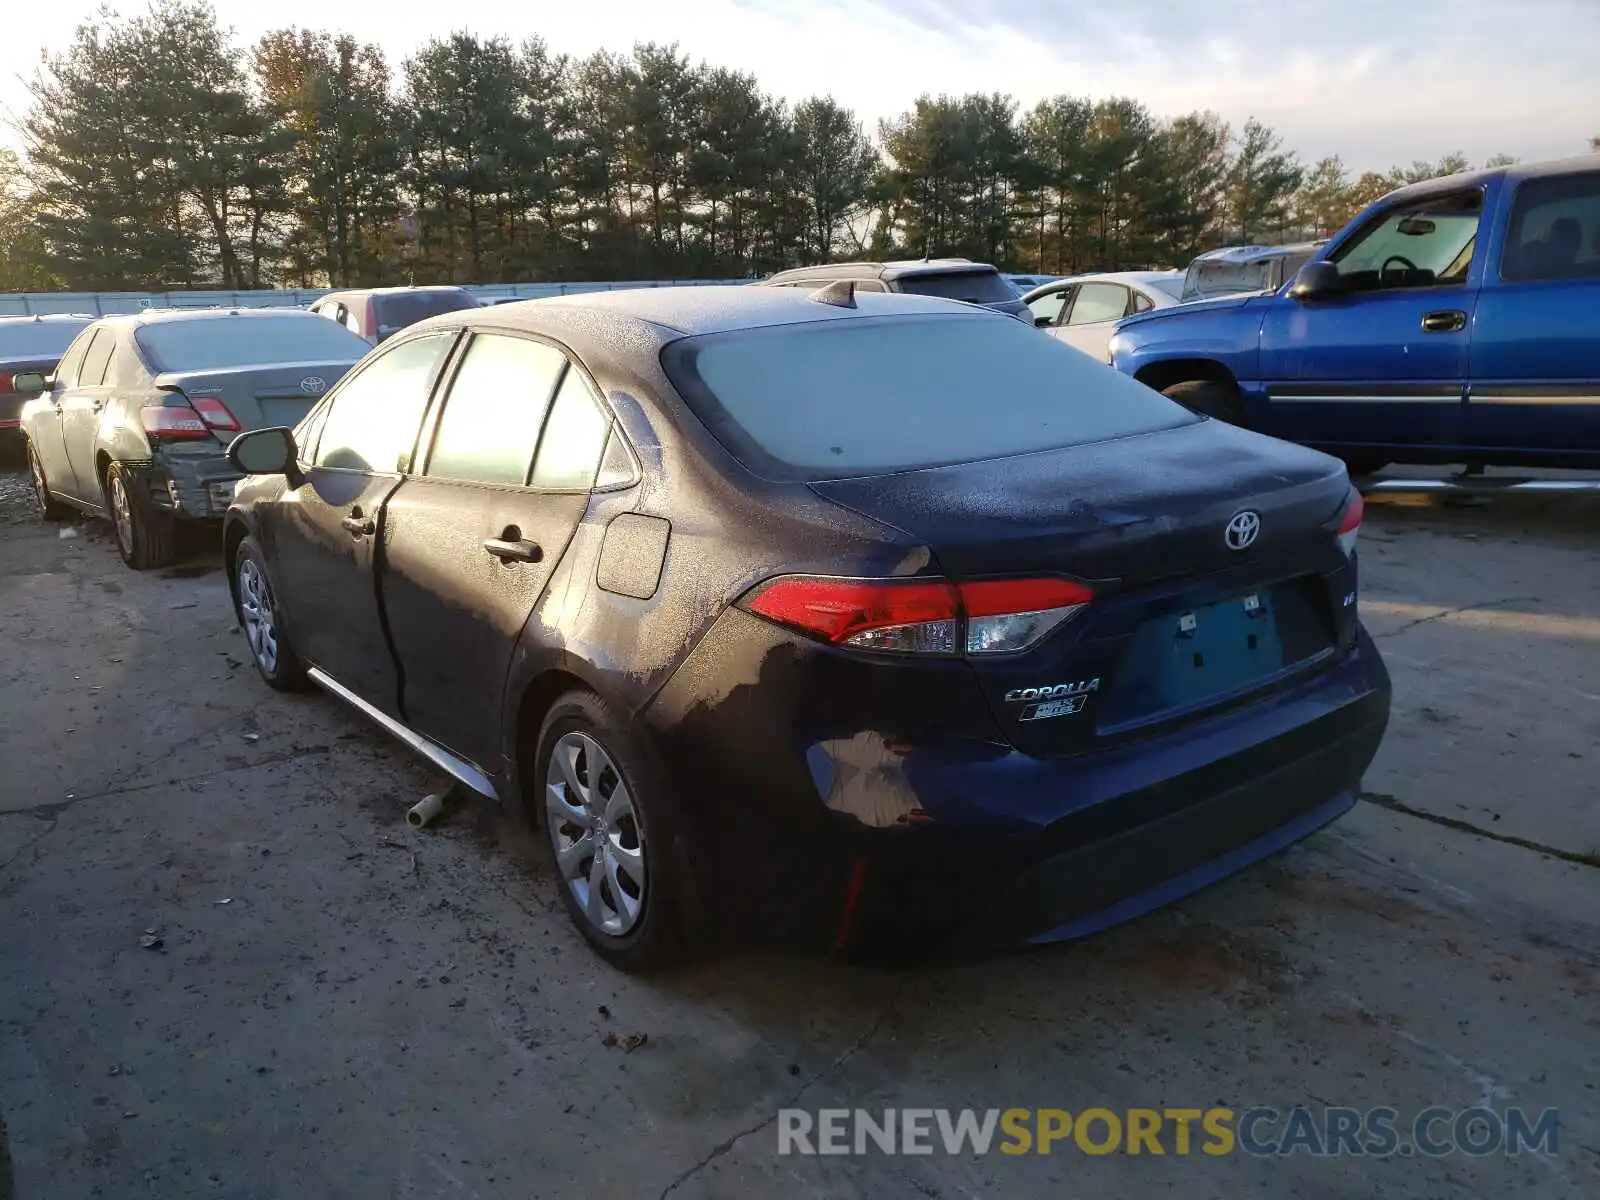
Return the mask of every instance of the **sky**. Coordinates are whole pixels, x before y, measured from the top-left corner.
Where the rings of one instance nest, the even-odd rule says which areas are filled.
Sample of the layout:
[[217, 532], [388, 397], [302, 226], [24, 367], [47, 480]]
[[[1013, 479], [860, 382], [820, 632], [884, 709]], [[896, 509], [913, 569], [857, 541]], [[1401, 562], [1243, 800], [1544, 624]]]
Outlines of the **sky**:
[[[1528, 161], [1580, 153], [1600, 130], [1600, 75], [1592, 59], [1600, 44], [1600, 0], [1114, 0], [1097, 4], [1064, 0], [547, 0], [450, 0], [446, 5], [412, 0], [214, 0], [221, 19], [245, 42], [285, 25], [327, 28], [380, 44], [394, 66], [426, 39], [462, 30], [484, 36], [543, 36], [553, 50], [581, 56], [600, 48], [625, 51], [636, 41], [675, 42], [692, 58], [753, 73], [767, 91], [792, 100], [829, 92], [875, 130], [879, 119], [900, 114], [923, 92], [1007, 91], [1025, 108], [1050, 95], [1132, 95], [1161, 117], [1211, 108], [1237, 127], [1251, 115], [1274, 127], [1307, 163], [1337, 153], [1351, 170], [1380, 169], [1460, 151], [1476, 162], [1503, 151]], [[63, 48], [101, 0], [10, 0], [4, 22], [8, 54], [0, 73], [0, 119], [14, 119], [27, 109], [27, 87], [42, 48]], [[15, 130], [0, 126], [0, 144], [19, 145]], [[116, 11], [139, 11], [137, 0], [112, 0]]]

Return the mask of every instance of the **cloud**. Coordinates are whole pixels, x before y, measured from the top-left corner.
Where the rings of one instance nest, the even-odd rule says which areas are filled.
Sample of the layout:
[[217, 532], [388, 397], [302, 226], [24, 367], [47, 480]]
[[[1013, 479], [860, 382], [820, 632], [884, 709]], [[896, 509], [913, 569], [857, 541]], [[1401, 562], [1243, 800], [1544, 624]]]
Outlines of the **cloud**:
[[[870, 128], [907, 108], [923, 92], [1008, 91], [1026, 109], [1049, 95], [1134, 96], [1162, 117], [1211, 108], [1236, 125], [1253, 115], [1271, 125], [1307, 160], [1338, 152], [1357, 171], [1460, 151], [1477, 160], [1503, 150], [1529, 160], [1580, 152], [1600, 129], [1600, 75], [1587, 60], [1600, 41], [1600, 2], [1589, 0], [1458, 0], [1444, 5], [1406, 0], [1117, 0], [1113, 5], [1081, 0], [699, 0], [671, 6], [656, 0], [530, 0], [511, 6], [492, 0], [452, 0], [446, 26], [432, 0], [277, 0], [270, 5], [217, 0], [220, 17], [248, 41], [284, 25], [339, 28], [382, 45], [395, 64], [428, 38], [459, 27], [481, 35], [544, 36], [555, 51], [583, 55], [600, 48], [625, 51], [636, 41], [676, 42], [692, 57], [754, 73], [766, 88], [793, 101], [827, 92], [856, 110]], [[13, 62], [29, 63], [37, 45], [64, 46], [99, 0], [58, 0], [48, 5], [14, 3], [5, 23]], [[26, 92], [17, 80], [0, 76], [0, 102], [14, 110], [25, 108]], [[116, 0], [125, 11], [143, 7], [134, 0]]]

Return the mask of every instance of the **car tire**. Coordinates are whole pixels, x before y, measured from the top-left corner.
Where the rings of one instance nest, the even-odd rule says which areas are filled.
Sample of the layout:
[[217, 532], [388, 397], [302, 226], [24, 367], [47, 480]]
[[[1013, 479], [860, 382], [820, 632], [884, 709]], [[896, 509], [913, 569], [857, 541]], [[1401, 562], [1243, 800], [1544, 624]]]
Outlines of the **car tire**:
[[1242, 427], [1247, 427], [1242, 402], [1237, 389], [1231, 384], [1214, 380], [1189, 380], [1170, 385], [1162, 390], [1164, 395], [1196, 413]]
[[284, 636], [280, 610], [270, 583], [264, 559], [252, 538], [246, 537], [236, 547], [231, 565], [236, 618], [245, 633], [254, 666], [261, 677], [270, 687], [282, 691], [304, 691], [309, 684], [305, 668]]
[[629, 972], [655, 971], [684, 961], [688, 948], [683, 919], [687, 862], [680, 852], [678, 813], [659, 762], [616, 711], [590, 691], [572, 691], [559, 698], [549, 711], [541, 728], [530, 795], [538, 798], [533, 820], [543, 827], [557, 888], [570, 917], [589, 944], [614, 966]]
[[107, 513], [111, 517], [116, 543], [125, 563], [134, 570], [144, 570], [168, 565], [176, 558], [176, 529], [173, 517], [156, 506], [129, 468], [118, 462], [112, 462], [106, 472], [103, 486]]
[[48, 483], [43, 466], [31, 441], [27, 440], [25, 454], [29, 470], [37, 510], [42, 520], [51, 522], [63, 520], [71, 515], [71, 510], [52, 496], [48, 488]]

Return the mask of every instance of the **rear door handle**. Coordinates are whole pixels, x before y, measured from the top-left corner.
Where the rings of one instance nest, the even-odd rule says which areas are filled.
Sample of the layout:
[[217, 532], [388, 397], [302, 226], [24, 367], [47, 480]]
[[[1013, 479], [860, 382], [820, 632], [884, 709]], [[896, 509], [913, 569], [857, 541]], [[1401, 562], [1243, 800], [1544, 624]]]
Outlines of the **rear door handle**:
[[1431, 333], [1460, 331], [1466, 327], [1466, 312], [1458, 310], [1443, 310], [1425, 313], [1421, 321], [1422, 331]]
[[542, 548], [536, 543], [521, 539], [489, 538], [482, 543], [487, 553], [508, 564], [513, 562], [536, 563], [542, 561]]
[[371, 536], [375, 531], [375, 522], [368, 518], [363, 518], [358, 515], [353, 515], [341, 521], [341, 526], [354, 536]]

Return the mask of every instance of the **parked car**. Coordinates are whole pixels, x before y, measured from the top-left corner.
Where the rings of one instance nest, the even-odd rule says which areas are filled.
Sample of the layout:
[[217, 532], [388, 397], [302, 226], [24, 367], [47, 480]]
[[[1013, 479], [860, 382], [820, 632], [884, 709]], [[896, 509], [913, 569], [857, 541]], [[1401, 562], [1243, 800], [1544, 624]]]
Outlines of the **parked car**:
[[1204, 253], [1192, 260], [1185, 274], [1179, 300], [1184, 302], [1275, 290], [1292, 278], [1304, 263], [1311, 259], [1324, 243], [1309, 242], [1286, 245], [1248, 245], [1222, 248]]
[[727, 286], [639, 290], [546, 299], [431, 318], [378, 349], [297, 426], [241, 435], [228, 456], [244, 472], [223, 535], [235, 606], [261, 677], [276, 689], [315, 681], [472, 789], [527, 808], [550, 846], [560, 898], [585, 938], [616, 964], [639, 968], [673, 958], [698, 917], [761, 940], [877, 957], [924, 954], [965, 934], [992, 944], [1071, 937], [1166, 902], [1298, 839], [1350, 808], [1388, 720], [1389, 679], [1357, 617], [1355, 544], [1362, 504], [1337, 460], [1195, 415], [1016, 321], [966, 305], [920, 296]]
[[1365, 209], [1286, 285], [1273, 293], [1193, 304], [1132, 317], [1123, 323], [1111, 343], [1116, 367], [1202, 413], [1338, 453], [1359, 473], [1396, 461], [1585, 468], [1600, 467], [1600, 161], [1590, 157], [1459, 174], [1399, 189]]
[[13, 386], [26, 397], [21, 418], [37, 505], [46, 519], [63, 517], [69, 507], [112, 518], [121, 555], [136, 570], [165, 564], [173, 558], [176, 521], [222, 517], [239, 474], [226, 461], [225, 443], [242, 430], [294, 423], [367, 351], [366, 342], [343, 328], [294, 308], [241, 310], [156, 310], [95, 320], [74, 339], [49, 378], [37, 372], [17, 374]]
[[761, 282], [761, 286], [816, 289], [845, 280], [853, 281], [858, 292], [886, 292], [941, 297], [979, 305], [1025, 320], [1032, 320], [1016, 289], [991, 265], [958, 258], [947, 258], [877, 263], [867, 262], [829, 264], [781, 271]]
[[310, 311], [335, 321], [366, 339], [370, 345], [377, 345], [403, 328], [431, 316], [481, 306], [475, 296], [464, 288], [453, 286], [409, 286], [340, 291], [324, 296], [310, 306]]
[[1053, 282], [1064, 277], [1052, 275], [1033, 275], [1007, 274], [1003, 277], [1016, 288], [1019, 294], [1024, 294], [1047, 283]]
[[68, 345], [95, 318], [81, 315], [35, 315], [0, 318], [0, 456], [9, 457], [14, 450], [22, 445], [21, 410], [25, 397], [16, 392], [13, 381], [16, 374], [51, 373]]
[[1182, 271], [1107, 273], [1078, 276], [1043, 285], [1022, 297], [1038, 327], [1048, 330], [1052, 336], [1103, 362], [1110, 363], [1109, 341], [1117, 323], [1125, 316], [1179, 304], [1184, 278]]

